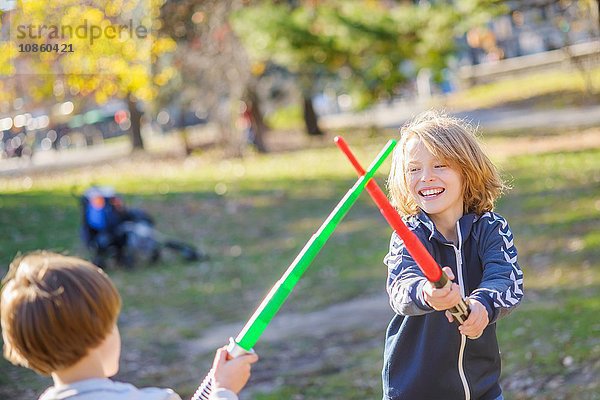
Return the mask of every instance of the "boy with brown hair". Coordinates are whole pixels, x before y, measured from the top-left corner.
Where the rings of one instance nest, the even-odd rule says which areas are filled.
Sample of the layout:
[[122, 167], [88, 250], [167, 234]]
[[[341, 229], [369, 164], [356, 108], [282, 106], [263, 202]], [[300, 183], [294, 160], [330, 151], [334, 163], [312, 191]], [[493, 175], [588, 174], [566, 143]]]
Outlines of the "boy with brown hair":
[[[44, 251], [39, 251], [14, 259], [4, 282], [0, 302], [2, 335], [4, 342], [4, 357], [13, 363], [31, 369], [40, 374], [52, 377], [54, 384], [41, 395], [40, 400], [125, 400], [142, 398], [146, 400], [180, 400], [179, 396], [170, 389], [148, 388], [139, 389], [132, 385], [107, 379], [118, 372], [121, 345], [119, 331], [116, 323], [121, 307], [121, 298], [115, 286], [102, 269], [82, 259]], [[249, 378], [251, 366], [258, 358], [255, 354], [242, 356], [229, 361], [224, 347], [217, 351], [212, 370], [215, 389], [211, 395], [210, 400], [236, 400], [238, 392], [244, 387]]]

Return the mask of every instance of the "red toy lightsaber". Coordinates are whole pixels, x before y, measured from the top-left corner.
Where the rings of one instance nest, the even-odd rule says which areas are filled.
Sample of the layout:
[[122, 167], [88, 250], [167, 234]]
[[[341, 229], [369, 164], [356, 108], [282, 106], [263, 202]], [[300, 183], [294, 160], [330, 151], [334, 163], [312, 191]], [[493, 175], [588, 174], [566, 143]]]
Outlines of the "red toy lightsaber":
[[[383, 216], [404, 242], [408, 251], [424, 274], [427, 279], [434, 284], [435, 288], [441, 288], [451, 284], [450, 280], [417, 237], [405, 224], [398, 213], [390, 203], [386, 196], [373, 178], [366, 184], [366, 189], [378, 207]], [[360, 176], [364, 175], [365, 171], [351, 151], [344, 139], [340, 136], [336, 136], [334, 140], [336, 144], [343, 152], [352, 164], [359, 175]], [[465, 322], [469, 314], [469, 308], [463, 298], [458, 305], [448, 310], [452, 315], [457, 324], [460, 325]]]

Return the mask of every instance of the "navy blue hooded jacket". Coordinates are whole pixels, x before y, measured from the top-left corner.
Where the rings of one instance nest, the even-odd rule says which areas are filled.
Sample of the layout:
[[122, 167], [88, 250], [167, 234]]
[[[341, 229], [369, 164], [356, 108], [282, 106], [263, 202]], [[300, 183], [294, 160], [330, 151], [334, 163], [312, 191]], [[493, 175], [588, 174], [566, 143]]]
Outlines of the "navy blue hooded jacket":
[[441, 267], [446, 266], [451, 268], [464, 296], [478, 300], [487, 310], [490, 322], [478, 339], [472, 340], [460, 334], [455, 323], [449, 324], [444, 313], [433, 309], [423, 299], [423, 289], [426, 279], [406, 249], [403, 242], [394, 231], [389, 252], [383, 261], [388, 267], [387, 289], [390, 299], [390, 305], [396, 314], [387, 328], [382, 377], [385, 400], [414, 399], [433, 400], [494, 400], [502, 393], [499, 385], [500, 367], [500, 357], [495, 328], [495, 321], [516, 307], [523, 297], [523, 274], [517, 262], [517, 252], [513, 242], [513, 236], [505, 219], [494, 213], [488, 212], [481, 216], [470, 214], [464, 215], [457, 223], [458, 246], [448, 241], [436, 229], [428, 215], [423, 212], [406, 219], [407, 225], [418, 237]]

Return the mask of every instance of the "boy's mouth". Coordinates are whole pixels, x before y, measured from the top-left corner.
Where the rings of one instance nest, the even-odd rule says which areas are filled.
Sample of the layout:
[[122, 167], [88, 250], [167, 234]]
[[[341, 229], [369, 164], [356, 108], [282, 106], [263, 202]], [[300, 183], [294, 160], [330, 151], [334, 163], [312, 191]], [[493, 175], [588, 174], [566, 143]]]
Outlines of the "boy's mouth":
[[443, 193], [446, 190], [443, 188], [426, 188], [428, 189], [423, 189], [418, 191], [419, 195], [425, 198], [426, 199], [431, 199], [436, 197]]

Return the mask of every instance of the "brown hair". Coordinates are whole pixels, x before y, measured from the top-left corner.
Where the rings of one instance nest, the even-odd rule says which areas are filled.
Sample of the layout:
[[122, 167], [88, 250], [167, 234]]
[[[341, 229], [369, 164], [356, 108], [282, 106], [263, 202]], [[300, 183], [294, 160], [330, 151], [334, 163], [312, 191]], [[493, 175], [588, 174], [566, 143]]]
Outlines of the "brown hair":
[[407, 176], [407, 168], [405, 154], [407, 142], [414, 137], [418, 138], [435, 157], [449, 164], [460, 172], [463, 180], [463, 191], [464, 213], [472, 212], [479, 215], [493, 209], [495, 201], [507, 187], [503, 182], [495, 166], [483, 151], [475, 136], [475, 130], [466, 121], [449, 116], [443, 112], [431, 110], [424, 112], [402, 127], [400, 131], [400, 140], [394, 152], [392, 164], [387, 184], [392, 203], [399, 212], [405, 215], [413, 215], [419, 213], [419, 208], [410, 192]]
[[15, 259], [11, 264], [9, 271], [4, 280], [0, 303], [2, 332], [5, 358], [14, 364], [24, 366], [44, 375], [73, 365], [87, 354], [88, 350], [97, 347], [111, 332], [120, 311], [121, 301], [118, 291], [108, 276], [99, 268], [85, 260], [45, 251], [37, 251]]

